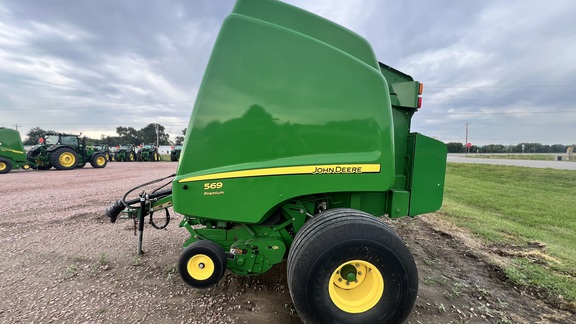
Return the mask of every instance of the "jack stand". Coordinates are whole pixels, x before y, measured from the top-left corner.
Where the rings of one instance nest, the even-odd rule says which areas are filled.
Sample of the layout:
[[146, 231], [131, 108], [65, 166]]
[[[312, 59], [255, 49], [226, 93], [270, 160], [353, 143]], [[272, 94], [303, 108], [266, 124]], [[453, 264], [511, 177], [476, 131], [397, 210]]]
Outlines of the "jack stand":
[[140, 196], [140, 205], [138, 217], [139, 217], [138, 228], [138, 240], [137, 251], [137, 255], [141, 255], [143, 254], [142, 247], [143, 235], [145, 211], [145, 205], [146, 199], [145, 197], [146, 195], [144, 191]]

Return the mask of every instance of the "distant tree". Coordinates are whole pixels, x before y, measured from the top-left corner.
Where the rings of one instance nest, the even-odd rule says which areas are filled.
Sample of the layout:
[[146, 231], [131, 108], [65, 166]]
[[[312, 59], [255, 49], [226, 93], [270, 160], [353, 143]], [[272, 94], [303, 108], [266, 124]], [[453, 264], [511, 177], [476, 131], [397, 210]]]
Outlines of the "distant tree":
[[448, 153], [463, 153], [464, 151], [464, 146], [462, 143], [456, 142], [450, 142], [448, 143], [447, 144], [447, 149]]
[[25, 140], [23, 142], [24, 145], [34, 145], [38, 144], [38, 141], [41, 135], [45, 133], [55, 133], [55, 131], [51, 130], [45, 130], [39, 127], [35, 127], [31, 129], [30, 129]]
[[103, 134], [102, 133], [100, 141], [105, 144], [109, 145], [110, 147], [114, 147], [120, 145], [120, 138], [116, 136], [107, 136]]
[[498, 144], [487, 144], [489, 145], [484, 145], [480, 151], [482, 153], [504, 153], [506, 152], [506, 148], [504, 145]]
[[165, 133], [165, 127], [159, 124], [151, 123], [145, 127], [140, 130], [140, 134], [142, 139], [142, 143], [157, 143], [157, 130], [158, 132], [158, 139], [159, 145], [170, 145], [169, 134]]
[[514, 153], [532, 153], [530, 154], [537, 153], [552, 153], [553, 151], [552, 147], [548, 145], [544, 145], [540, 143], [520, 143], [514, 146], [511, 146], [511, 152]]
[[187, 128], [186, 128], [182, 130], [182, 135], [184, 136], [176, 136], [175, 140], [175, 144], [178, 145], [182, 144], [184, 140], [187, 130]]
[[551, 148], [551, 152], [556, 153], [560, 153], [564, 152], [565, 154], [567, 147], [568, 149], [569, 145], [555, 144], [554, 144], [550, 146]]
[[119, 126], [116, 128], [116, 132], [119, 136], [119, 141], [123, 144], [132, 144], [137, 145], [143, 142], [142, 138], [139, 132], [135, 129], [131, 127], [125, 127]]

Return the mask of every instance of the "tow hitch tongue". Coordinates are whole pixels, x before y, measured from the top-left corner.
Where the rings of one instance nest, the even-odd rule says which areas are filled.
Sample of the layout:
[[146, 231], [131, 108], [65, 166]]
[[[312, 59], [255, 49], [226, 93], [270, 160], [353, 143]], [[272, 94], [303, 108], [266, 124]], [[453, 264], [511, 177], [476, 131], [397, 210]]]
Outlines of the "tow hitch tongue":
[[[109, 217], [111, 222], [114, 223], [118, 217], [120, 213], [124, 212], [128, 214], [128, 218], [133, 218], [135, 223], [135, 233], [136, 231], [136, 222], [137, 224], [137, 233], [138, 237], [137, 252], [138, 255], [143, 254], [142, 246], [144, 225], [144, 219], [148, 214], [150, 217], [150, 224], [157, 229], [162, 229], [166, 227], [170, 220], [170, 215], [167, 209], [172, 206], [171, 200], [165, 201], [162, 199], [167, 197], [171, 194], [171, 190], [166, 190], [148, 194], [144, 190], [140, 193], [138, 198], [127, 201], [120, 199], [115, 202], [105, 210], [105, 214]], [[163, 225], [159, 226], [154, 223], [152, 216], [154, 211], [166, 209], [166, 220]], [[138, 210], [132, 205], [139, 203]]]
[[[142, 190], [138, 198], [126, 201], [126, 197], [132, 192], [143, 187], [166, 179], [175, 176], [173, 175], [167, 177], [155, 180], [133, 188], [126, 193], [122, 198], [117, 200], [105, 210], [105, 214], [109, 217], [111, 222], [114, 223], [122, 212], [126, 213], [128, 217], [134, 219], [135, 235], [137, 230], [138, 239], [137, 250], [138, 255], [143, 254], [142, 246], [144, 225], [144, 219], [148, 214], [150, 217], [150, 224], [157, 229], [162, 229], [166, 227], [170, 220], [170, 215], [167, 209], [172, 206], [171, 189], [163, 190], [159, 190], [161, 187], [148, 194], [146, 190]], [[163, 210], [163, 208], [166, 212], [166, 220], [164, 224], [160, 226], [156, 225], [153, 220], [153, 216], [154, 212]]]

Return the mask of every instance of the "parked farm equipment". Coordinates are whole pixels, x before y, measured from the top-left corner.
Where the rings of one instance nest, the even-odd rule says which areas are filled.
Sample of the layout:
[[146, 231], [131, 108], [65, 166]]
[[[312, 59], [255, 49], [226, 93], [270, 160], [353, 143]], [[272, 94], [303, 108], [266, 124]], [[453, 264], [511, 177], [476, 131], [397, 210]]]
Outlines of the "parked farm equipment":
[[412, 255], [400, 237], [377, 216], [394, 218], [436, 211], [442, 204], [446, 159], [446, 146], [437, 140], [410, 131], [411, 119], [421, 105], [422, 84], [405, 74], [377, 61], [371, 47], [364, 39], [344, 28], [307, 12], [278, 1], [238, 0], [233, 12], [224, 22], [212, 53], [191, 117], [180, 162], [169, 189], [142, 190], [137, 198], [128, 199], [129, 194], [147, 186], [153, 182], [134, 188], [105, 211], [113, 223], [122, 211], [138, 221], [138, 254], [142, 251], [144, 219], [165, 210], [167, 224], [169, 220], [168, 207], [184, 216], [179, 225], [190, 232], [177, 266], [183, 281], [195, 288], [206, 288], [218, 282], [227, 269], [238, 275], [262, 274], [287, 258], [287, 282], [296, 310], [304, 322], [342, 323], [403, 322], [412, 310], [418, 290], [418, 274]]
[[45, 134], [39, 139], [39, 144], [30, 149], [27, 154], [27, 160], [31, 167], [41, 170], [47, 170], [53, 167], [59, 170], [67, 170], [84, 167], [88, 162], [95, 168], [104, 168], [107, 164], [108, 160], [103, 152], [97, 151], [92, 148], [87, 148], [86, 143], [86, 138], [81, 138], [75, 135], [56, 133]]
[[158, 147], [154, 144], [141, 144], [136, 154], [136, 160], [139, 161], [160, 161], [160, 155], [158, 151]]
[[121, 162], [122, 161], [127, 161], [132, 162], [136, 160], [136, 150], [134, 145], [132, 144], [125, 144], [118, 146], [115, 150], [113, 155], [112, 156], [112, 160]]
[[178, 145], [176, 145], [172, 146], [172, 148], [170, 152], [170, 158], [172, 162], [179, 161], [182, 149], [182, 145], [180, 144]]
[[30, 165], [27, 159], [26, 152], [19, 134], [16, 130], [0, 127], [0, 174], [4, 174], [9, 172], [13, 169], [29, 169]]
[[111, 159], [111, 152], [110, 148], [108, 144], [94, 144], [90, 145], [86, 145], [88, 146], [86, 148], [89, 153], [90, 154], [96, 152], [98, 152], [104, 154], [107, 160], [110, 161]]

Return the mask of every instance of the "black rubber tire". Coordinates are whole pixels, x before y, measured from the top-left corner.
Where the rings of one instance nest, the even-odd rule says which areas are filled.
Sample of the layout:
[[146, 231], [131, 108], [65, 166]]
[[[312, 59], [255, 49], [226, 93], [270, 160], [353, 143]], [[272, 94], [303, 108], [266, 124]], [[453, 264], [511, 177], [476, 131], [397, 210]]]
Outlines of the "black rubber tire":
[[[179, 259], [178, 267], [181, 278], [189, 285], [195, 288], [207, 288], [217, 283], [221, 279], [225, 272], [227, 267], [227, 259], [223, 249], [216, 242], [205, 240], [201, 240], [192, 243], [184, 250]], [[194, 278], [192, 274], [188, 271], [188, 264], [194, 256], [203, 255], [211, 259], [214, 265], [214, 269], [207, 278]]]
[[[72, 149], [67, 147], [63, 147], [53, 151], [50, 155], [50, 164], [55, 168], [59, 170], [70, 170], [76, 168], [78, 161], [78, 156], [76, 152]], [[64, 156], [63, 160], [60, 158]], [[65, 162], [65, 164], [62, 163]]]
[[12, 168], [12, 161], [6, 158], [0, 157], [0, 174], [5, 174], [9, 172]]
[[103, 168], [107, 166], [108, 160], [107, 160], [105, 155], [101, 153], [98, 153], [93, 155], [90, 161], [91, 166], [94, 168]]
[[142, 156], [141, 152], [137, 152], [136, 155], [136, 161], [140, 162], [144, 160], [142, 160]]
[[128, 152], [126, 156], [126, 160], [124, 161], [126, 161], [132, 162], [136, 160], [134, 152]]
[[[401, 323], [408, 317], [415, 302], [418, 290], [418, 272], [412, 255], [399, 236], [381, 220], [364, 212], [351, 209], [331, 209], [315, 216], [304, 225], [297, 234], [290, 249], [287, 264], [287, 274], [289, 290], [297, 312], [305, 323]], [[384, 288], [375, 305], [363, 312], [355, 313], [344, 311], [333, 302], [329, 292], [331, 276], [338, 267], [352, 260], [367, 261], [380, 272]]]
[[173, 162], [177, 161], [176, 156], [174, 153], [172, 153], [170, 159], [171, 157], [171, 161]]

